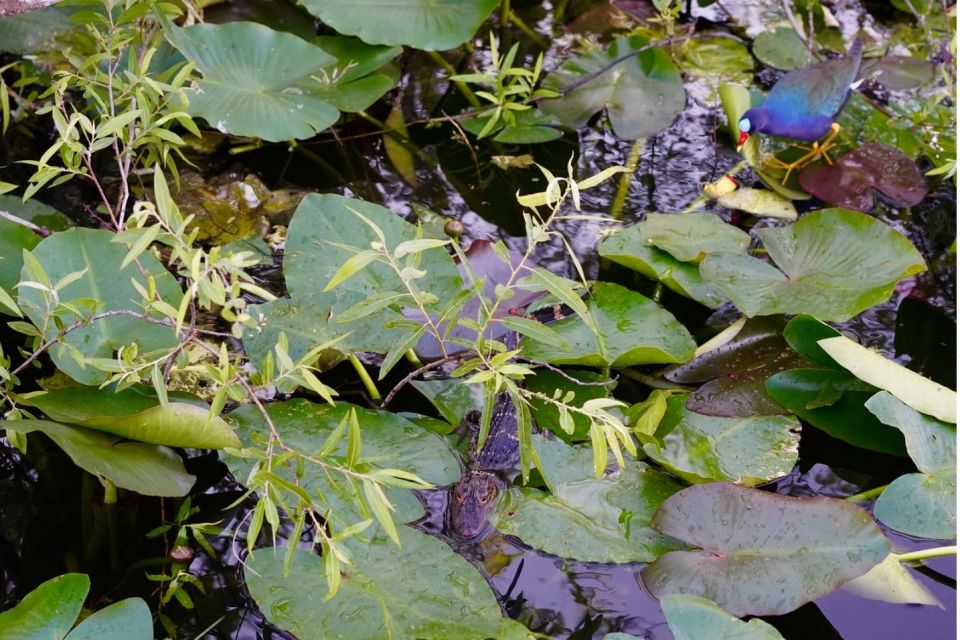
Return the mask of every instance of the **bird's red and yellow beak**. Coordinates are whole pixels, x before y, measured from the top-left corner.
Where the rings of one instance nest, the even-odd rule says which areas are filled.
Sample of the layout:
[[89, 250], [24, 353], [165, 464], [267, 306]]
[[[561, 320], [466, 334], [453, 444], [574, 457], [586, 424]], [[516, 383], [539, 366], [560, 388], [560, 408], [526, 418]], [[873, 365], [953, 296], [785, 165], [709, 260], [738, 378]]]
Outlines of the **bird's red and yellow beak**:
[[737, 146], [737, 150], [739, 153], [745, 143], [748, 139], [750, 134], [744, 131], [741, 131], [740, 134]]

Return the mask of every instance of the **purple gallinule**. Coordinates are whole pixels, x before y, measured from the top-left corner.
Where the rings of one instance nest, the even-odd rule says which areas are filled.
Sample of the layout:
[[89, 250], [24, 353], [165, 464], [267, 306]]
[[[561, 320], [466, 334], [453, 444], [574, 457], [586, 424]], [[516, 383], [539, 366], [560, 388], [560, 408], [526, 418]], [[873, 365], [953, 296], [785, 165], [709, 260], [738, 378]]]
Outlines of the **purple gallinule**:
[[[822, 154], [830, 162], [826, 152], [834, 146], [832, 142], [841, 128], [834, 121], [843, 109], [855, 84], [861, 66], [862, 40], [858, 37], [852, 44], [846, 56], [822, 62], [787, 73], [773, 87], [761, 106], [749, 109], [739, 121], [740, 137], [738, 143], [738, 151], [752, 134], [758, 132], [771, 135], [814, 142], [811, 147], [799, 146], [808, 152], [796, 161], [788, 163], [775, 159], [774, 167], [788, 169], [782, 181], [786, 183], [789, 174]], [[822, 142], [816, 142], [826, 135]]]

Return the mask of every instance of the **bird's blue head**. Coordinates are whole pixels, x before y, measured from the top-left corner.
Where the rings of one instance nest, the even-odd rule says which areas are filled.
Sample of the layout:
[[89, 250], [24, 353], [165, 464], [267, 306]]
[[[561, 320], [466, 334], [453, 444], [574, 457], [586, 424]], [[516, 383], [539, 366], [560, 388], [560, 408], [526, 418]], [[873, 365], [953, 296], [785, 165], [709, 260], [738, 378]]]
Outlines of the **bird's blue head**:
[[769, 115], [763, 107], [758, 107], [747, 110], [739, 121], [738, 126], [740, 133], [737, 145], [738, 152], [745, 143], [751, 134], [761, 130], [767, 123], [769, 119]]

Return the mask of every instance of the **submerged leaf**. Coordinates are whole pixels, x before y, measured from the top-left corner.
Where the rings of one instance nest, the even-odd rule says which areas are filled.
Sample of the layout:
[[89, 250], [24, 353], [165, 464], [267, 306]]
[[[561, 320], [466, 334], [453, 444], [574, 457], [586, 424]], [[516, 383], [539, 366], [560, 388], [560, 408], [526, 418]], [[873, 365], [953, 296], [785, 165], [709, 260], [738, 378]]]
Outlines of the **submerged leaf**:
[[689, 487], [668, 498], [651, 522], [657, 530], [699, 547], [702, 551], [671, 551], [660, 557], [642, 571], [643, 583], [656, 598], [675, 593], [695, 595], [710, 599], [735, 616], [784, 614], [829, 593], [850, 580], [866, 573], [889, 554], [891, 547], [870, 515], [849, 502], [827, 498], [793, 498], [728, 484], [715, 483]]

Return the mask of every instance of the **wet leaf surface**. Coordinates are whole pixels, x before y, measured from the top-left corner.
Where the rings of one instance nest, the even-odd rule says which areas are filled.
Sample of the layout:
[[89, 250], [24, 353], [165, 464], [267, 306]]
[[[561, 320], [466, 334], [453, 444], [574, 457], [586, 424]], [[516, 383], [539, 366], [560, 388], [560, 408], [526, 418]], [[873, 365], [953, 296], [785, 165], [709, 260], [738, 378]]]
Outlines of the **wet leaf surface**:
[[807, 313], [824, 320], [843, 321], [872, 306], [888, 299], [898, 280], [927, 269], [922, 257], [908, 240], [888, 226], [861, 213], [842, 209], [825, 209], [808, 214], [789, 226], [757, 231], [775, 267], [761, 259], [749, 256], [709, 255], [701, 264], [701, 275], [721, 289], [746, 316], [782, 313]]
[[753, 215], [771, 217], [789, 220], [797, 220], [797, 211], [791, 200], [775, 192], [747, 187], [744, 187], [718, 198], [718, 203], [725, 208], [744, 211]]
[[46, 420], [20, 420], [2, 422], [4, 428], [22, 433], [41, 432], [54, 441], [71, 459], [76, 465], [97, 477], [105, 478], [118, 487], [149, 496], [178, 497], [187, 495], [194, 483], [195, 477], [187, 473], [180, 458], [173, 450], [162, 446], [121, 440], [116, 436], [91, 429], [61, 424]]
[[69, 573], [46, 581], [25, 596], [17, 606], [0, 614], [0, 636], [8, 640], [36, 640], [40, 638], [64, 638], [80, 613], [85, 599], [90, 587], [90, 578], [83, 574]]
[[661, 556], [642, 571], [643, 582], [655, 597], [676, 593], [700, 596], [712, 600], [734, 616], [783, 614], [829, 593], [850, 580], [866, 573], [889, 554], [891, 547], [869, 514], [850, 503], [830, 498], [793, 498], [722, 483], [692, 486], [669, 497], [652, 520], [657, 530], [703, 549], [699, 551], [674, 551]]
[[767, 391], [776, 401], [808, 423], [834, 437], [859, 447], [895, 455], [906, 455], [902, 434], [883, 424], [864, 407], [864, 403], [875, 393], [875, 388], [861, 382], [846, 372], [823, 369], [796, 369], [774, 375], [767, 381]]
[[790, 71], [809, 65], [813, 62], [809, 51], [803, 41], [791, 27], [779, 27], [774, 30], [762, 33], [753, 40], [753, 53], [763, 63], [778, 69]]
[[727, 418], [703, 415], [690, 410], [685, 394], [669, 397], [667, 410], [656, 432], [657, 441], [644, 444], [644, 451], [667, 470], [691, 483], [727, 481], [749, 486], [765, 483], [787, 475], [797, 462], [801, 428], [798, 420], [792, 416], [774, 416]]
[[556, 116], [567, 126], [578, 130], [598, 111], [605, 110], [615, 135], [630, 140], [650, 136], [669, 126], [685, 104], [686, 96], [681, 77], [667, 53], [659, 48], [650, 49], [619, 63], [613, 68], [564, 93], [566, 87], [601, 70], [614, 60], [632, 50], [637, 50], [647, 45], [649, 41], [641, 36], [617, 38], [607, 51], [594, 51], [581, 57], [565, 61], [558, 71], [547, 76], [543, 86], [565, 94], [561, 98], [541, 101], [542, 111]]
[[599, 329], [599, 338], [586, 326], [581, 318], [573, 316], [551, 324], [551, 328], [567, 341], [569, 348], [559, 348], [525, 336], [521, 344], [525, 353], [532, 358], [556, 364], [625, 367], [641, 364], [681, 362], [690, 357], [696, 346], [690, 334], [674, 317], [645, 296], [612, 283], [598, 282], [592, 287], [592, 294], [587, 302], [588, 311]]
[[914, 206], [920, 203], [927, 193], [926, 181], [914, 162], [900, 150], [881, 143], [870, 142], [845, 155], [830, 165], [823, 164], [811, 165], [800, 172], [800, 184], [805, 190], [826, 202], [847, 208], [871, 213], [874, 207], [874, 199], [871, 189], [877, 190], [899, 206]]
[[956, 427], [915, 411], [888, 392], [882, 390], [865, 403], [866, 408], [885, 424], [896, 427], [903, 432], [908, 453], [921, 473], [899, 476], [879, 497], [875, 506], [875, 515], [880, 521], [894, 529], [915, 536], [938, 539], [956, 539], [956, 504], [957, 500], [956, 481]]
[[659, 600], [669, 626], [674, 635], [675, 640], [701, 640], [708, 638], [715, 640], [784, 640], [776, 629], [760, 619], [755, 619], [745, 622], [733, 617], [715, 603], [707, 599], [689, 595], [667, 595]]
[[[450, 484], [460, 477], [460, 462], [439, 436], [426, 431], [400, 416], [389, 412], [371, 410], [340, 402], [334, 407], [312, 403], [301, 399], [266, 404], [266, 409], [285, 444], [308, 455], [323, 448], [329, 436], [351, 408], [356, 411], [361, 430], [360, 459], [368, 461], [376, 468], [397, 468], [413, 473], [436, 485]], [[307, 463], [301, 484], [310, 493], [321, 492], [332, 511], [328, 521], [335, 531], [369, 517], [368, 513], [361, 513], [353, 495], [356, 490], [346, 485], [342, 475], [312, 463]], [[269, 435], [269, 430], [255, 405], [243, 405], [228, 415], [237, 426], [237, 432], [246, 446], [258, 446]], [[383, 490], [396, 509], [392, 516], [399, 522], [408, 522], [422, 515], [422, 506], [411, 490], [387, 487]], [[227, 459], [227, 463], [235, 477], [246, 478], [255, 461], [234, 456]], [[344, 466], [347, 447], [345, 436], [327, 457], [333, 463]], [[293, 481], [293, 469], [286, 468], [274, 471]]]
[[[101, 301], [95, 312], [122, 311], [142, 313], [140, 294], [130, 283], [133, 278], [146, 290], [147, 284], [144, 274], [154, 277], [157, 293], [166, 302], [177, 308], [183, 295], [176, 280], [151, 253], [142, 253], [137, 263], [121, 268], [128, 249], [123, 244], [112, 242], [114, 234], [106, 230], [76, 228], [44, 238], [33, 250], [33, 254], [43, 267], [52, 284], [70, 274], [86, 270], [83, 276], [58, 291], [60, 300], [91, 299]], [[89, 326], [79, 328], [65, 335], [60, 341], [77, 349], [84, 357], [113, 358], [117, 350], [136, 343], [141, 354], [157, 349], [168, 349], [178, 344], [173, 329], [132, 316], [119, 315], [101, 319]], [[39, 289], [20, 287], [18, 303], [29, 318], [39, 327], [48, 327], [45, 338], [50, 339], [60, 334], [55, 324], [45, 321], [46, 304]], [[83, 384], [100, 384], [107, 379], [108, 373], [89, 367], [81, 367], [68, 352], [55, 347], [50, 352], [51, 358], [60, 370]], [[74, 315], [63, 318], [70, 324], [78, 320]], [[31, 279], [25, 268], [20, 277], [24, 280]]]
[[676, 481], [638, 461], [627, 459], [625, 468], [612, 471], [597, 479], [594, 474], [592, 449], [588, 446], [570, 447], [562, 442], [534, 435], [533, 442], [541, 460], [548, 492], [534, 488], [512, 488], [500, 502], [491, 519], [493, 526], [504, 533], [518, 537], [526, 544], [557, 556], [585, 561], [608, 562], [646, 562], [669, 550], [680, 548], [675, 541], [652, 530], [649, 525], [650, 518], [663, 501], [682, 486]]
[[671, 214], [649, 213], [643, 221], [630, 226], [605, 239], [602, 244], [618, 248], [620, 253], [629, 252], [635, 248], [652, 246], [663, 250], [678, 260], [685, 262], [700, 262], [706, 255], [715, 253], [732, 254], [744, 254], [750, 242], [750, 235], [723, 221], [718, 215], [708, 212], [692, 212]]
[[352, 565], [345, 566], [338, 593], [333, 599], [326, 600], [327, 587], [322, 558], [303, 550], [295, 551], [289, 573], [284, 571], [285, 547], [260, 548], [245, 560], [244, 576], [251, 595], [270, 622], [294, 634], [302, 640], [327, 640], [333, 638], [356, 640], [378, 640], [388, 637], [398, 640], [444, 640], [455, 637], [465, 640], [483, 640], [489, 637], [511, 640], [524, 640], [532, 637], [523, 625], [502, 616], [498, 603], [481, 574], [443, 542], [402, 525], [398, 530], [401, 548], [381, 537], [366, 545], [355, 545], [352, 551]]

